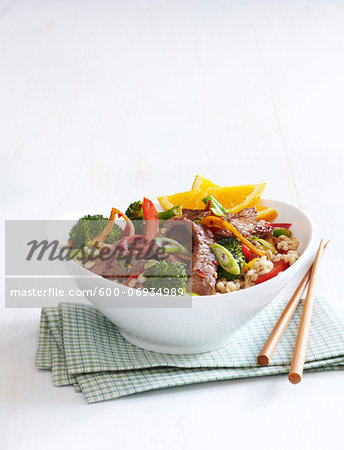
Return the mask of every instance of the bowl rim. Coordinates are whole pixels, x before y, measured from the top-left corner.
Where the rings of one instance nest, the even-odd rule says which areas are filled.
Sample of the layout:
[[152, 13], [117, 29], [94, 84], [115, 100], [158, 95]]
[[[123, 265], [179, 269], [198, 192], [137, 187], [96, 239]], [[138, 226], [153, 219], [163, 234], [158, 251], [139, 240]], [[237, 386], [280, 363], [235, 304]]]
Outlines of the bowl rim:
[[[294, 205], [282, 201], [270, 199], [262, 199], [262, 204], [268, 206], [274, 206], [270, 204], [273, 203], [278, 209], [278, 205], [289, 208], [294, 209], [303, 216], [303, 218], [310, 228], [310, 234], [309, 241], [297, 261], [291, 266], [277, 276], [260, 284], [252, 286], [248, 288], [220, 295], [213, 294], [201, 296], [192, 296], [192, 302], [197, 304], [210, 299], [226, 299], [229, 294], [232, 301], [239, 296], [243, 296], [248, 294], [248, 292], [253, 294], [267, 287], [271, 287], [275, 284], [283, 287], [288, 280], [291, 268], [295, 274], [301, 267], [302, 267], [312, 249], [314, 241], [314, 226], [312, 220], [306, 212]], [[98, 208], [93, 208], [90, 210], [83, 210], [75, 211], [57, 216], [51, 220], [76, 220], [86, 214], [93, 214], [100, 213], [100, 211], [111, 210], [111, 207], [100, 207]], [[79, 265], [78, 267], [89, 274], [91, 273], [90, 277], [99, 278], [106, 282], [113, 284], [119, 285], [123, 288], [134, 289], [127, 286], [109, 280], [88, 270]], [[164, 299], [165, 295], [156, 294], [156, 295]], [[155, 204], [161, 210], [160, 204], [156, 203]], [[117, 208], [122, 211], [127, 207]]]

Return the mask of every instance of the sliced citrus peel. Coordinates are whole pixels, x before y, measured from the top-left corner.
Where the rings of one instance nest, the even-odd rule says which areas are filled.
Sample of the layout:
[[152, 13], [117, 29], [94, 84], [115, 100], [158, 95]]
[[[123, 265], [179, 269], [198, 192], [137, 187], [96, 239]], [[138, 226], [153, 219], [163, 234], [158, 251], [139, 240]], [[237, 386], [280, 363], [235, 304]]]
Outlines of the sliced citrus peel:
[[231, 232], [247, 247], [254, 253], [259, 256], [263, 256], [267, 253], [259, 249], [243, 236], [241, 234], [235, 227], [224, 219], [220, 217], [209, 216], [202, 219], [199, 223], [207, 227], [214, 227], [223, 229], [227, 230]]

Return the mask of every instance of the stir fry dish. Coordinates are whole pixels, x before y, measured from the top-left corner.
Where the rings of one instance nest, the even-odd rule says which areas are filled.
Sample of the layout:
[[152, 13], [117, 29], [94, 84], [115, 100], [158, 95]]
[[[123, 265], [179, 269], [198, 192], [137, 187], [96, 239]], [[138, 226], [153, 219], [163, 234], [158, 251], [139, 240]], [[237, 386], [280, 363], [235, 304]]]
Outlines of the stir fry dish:
[[259, 204], [265, 184], [257, 185], [237, 186], [222, 188], [209, 181], [197, 176], [190, 191], [157, 198], [165, 211], [158, 211], [152, 201], [146, 198], [131, 203], [124, 213], [113, 207], [109, 218], [88, 215], [80, 218], [70, 231], [69, 244], [71, 248], [71, 259], [96, 274], [135, 289], [144, 289], [155, 293], [175, 295], [216, 295], [234, 292], [268, 281], [293, 264], [299, 257], [298, 249], [299, 243], [291, 230], [292, 224], [275, 222], [278, 212]]

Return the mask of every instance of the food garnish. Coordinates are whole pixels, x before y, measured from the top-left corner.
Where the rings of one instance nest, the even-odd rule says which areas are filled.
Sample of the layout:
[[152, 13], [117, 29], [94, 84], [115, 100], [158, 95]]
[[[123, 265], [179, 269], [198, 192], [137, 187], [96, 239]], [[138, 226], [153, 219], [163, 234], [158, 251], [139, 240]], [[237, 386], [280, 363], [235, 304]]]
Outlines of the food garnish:
[[247, 207], [253, 207], [257, 205], [265, 187], [265, 183], [260, 183], [262, 184], [213, 188], [194, 190], [179, 193], [166, 196], [161, 196], [157, 198], [164, 209], [170, 209], [172, 206], [180, 204], [183, 208], [198, 209], [203, 209], [203, 204], [202, 199], [210, 195], [217, 199], [216, 200], [222, 204], [225, 209], [232, 213], [235, 213]]
[[154, 240], [157, 245], [161, 248], [165, 250], [166, 253], [174, 253], [178, 254], [187, 255], [188, 251], [185, 247], [175, 240], [171, 238], [165, 237], [155, 237]]
[[232, 257], [234, 258], [240, 269], [239, 273], [236, 274], [226, 271], [220, 264], [217, 270], [218, 279], [224, 278], [229, 281], [234, 280], [239, 278], [242, 271], [245, 266], [245, 258], [244, 254], [242, 250], [242, 245], [240, 241], [236, 237], [232, 236], [233, 237], [223, 238], [219, 240], [218, 239], [218, 243], [231, 253]]
[[216, 188], [221, 187], [204, 178], [199, 175], [196, 175], [193, 184], [191, 188], [191, 190], [205, 190], [211, 187], [216, 187]]
[[219, 244], [214, 243], [210, 246], [212, 249], [220, 265], [223, 269], [224, 270], [230, 274], [234, 275], [238, 275], [242, 272], [239, 265], [229, 250], [225, 247]]

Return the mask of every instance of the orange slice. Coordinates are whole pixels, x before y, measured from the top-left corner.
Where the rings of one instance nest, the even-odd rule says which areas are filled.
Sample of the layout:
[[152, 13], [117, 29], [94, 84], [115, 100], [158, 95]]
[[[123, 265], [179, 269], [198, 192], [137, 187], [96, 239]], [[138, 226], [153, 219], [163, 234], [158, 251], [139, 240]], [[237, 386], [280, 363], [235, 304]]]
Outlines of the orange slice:
[[278, 216], [278, 212], [274, 209], [267, 207], [259, 205], [256, 206], [257, 212], [257, 221], [262, 220], [268, 221], [269, 222], [273, 220]]
[[[164, 210], [167, 210], [173, 207], [175, 205], [170, 202], [168, 197], [166, 196], [161, 196], [157, 198], [160, 204]], [[169, 197], [171, 197], [170, 195]]]
[[206, 192], [206, 196], [213, 195], [228, 211], [232, 213], [236, 213], [247, 207], [251, 207], [256, 206], [261, 196], [265, 186], [265, 182], [261, 184], [253, 185], [247, 185], [217, 188], [209, 188]]
[[212, 194], [229, 212], [235, 213], [247, 207], [251, 207], [256, 206], [261, 196], [265, 186], [265, 182], [261, 184], [226, 187], [211, 187], [205, 190], [201, 189], [183, 192], [171, 195], [158, 197], [159, 202], [164, 209], [168, 209], [175, 205], [180, 205], [184, 208], [197, 209], [204, 209], [205, 206], [201, 199]]
[[202, 177], [198, 174], [197, 174], [194, 180], [191, 190], [205, 190], [211, 187], [215, 187], [218, 188], [219, 186], [213, 183], [209, 180]]
[[201, 199], [206, 197], [206, 191], [200, 190], [191, 190], [193, 191], [188, 191], [170, 195], [166, 196], [162, 196], [158, 197], [158, 201], [159, 201], [161, 205], [165, 210], [177, 205], [181, 205], [183, 209], [184, 208], [195, 209], [202, 209], [206, 208], [204, 204]]

